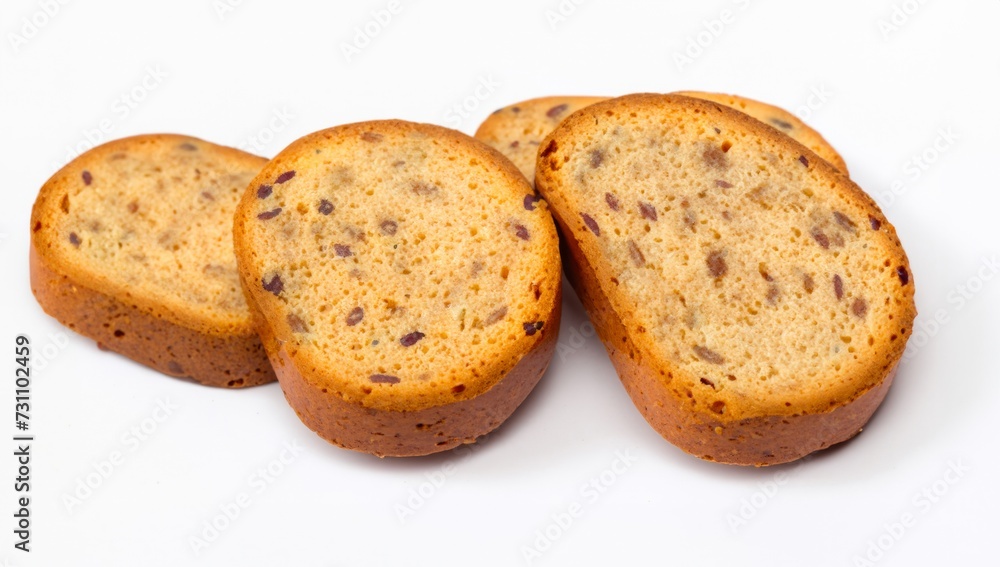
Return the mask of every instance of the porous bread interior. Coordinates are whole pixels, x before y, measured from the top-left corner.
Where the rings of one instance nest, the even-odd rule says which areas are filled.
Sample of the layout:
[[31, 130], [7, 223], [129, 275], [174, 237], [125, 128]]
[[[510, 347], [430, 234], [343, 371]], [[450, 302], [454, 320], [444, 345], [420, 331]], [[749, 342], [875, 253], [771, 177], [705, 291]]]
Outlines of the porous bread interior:
[[164, 318], [202, 332], [217, 335], [251, 331], [250, 313], [240, 287], [232, 241], [232, 215], [246, 186], [268, 160], [189, 137], [170, 135], [148, 135], [112, 141], [81, 155], [55, 175], [42, 190], [31, 221], [41, 253], [85, 285], [128, 302], [138, 304]]
[[[524, 178], [503, 157], [473, 139], [442, 128], [393, 120], [343, 126], [308, 136], [291, 145], [268, 166], [249, 189], [238, 213], [236, 239], [246, 286], [280, 340], [290, 341], [301, 370], [342, 399], [378, 409], [417, 409], [473, 397], [489, 389], [537, 342], [541, 333], [524, 328], [527, 323], [543, 327], [554, 307], [561, 276], [555, 227], [543, 201], [525, 207], [525, 197], [534, 193]], [[262, 287], [279, 276], [283, 290], [276, 294]], [[270, 195], [260, 199], [259, 185], [272, 186]], [[266, 221], [257, 217], [278, 208], [282, 211]], [[283, 183], [275, 182], [289, 170], [295, 177]]]
[[[901, 352], [913, 318], [912, 284], [904, 285], [896, 269], [908, 265], [894, 231], [872, 202], [856, 186], [802, 146], [771, 132], [740, 114], [714, 104], [677, 96], [636, 95], [595, 105], [573, 116], [545, 141], [539, 160], [538, 188], [572, 230], [633, 340], [653, 357], [645, 363], [660, 368], [663, 381], [680, 398], [723, 419], [822, 411], [847, 401], [878, 382]], [[842, 298], [838, 299], [834, 278], [840, 277]]]
[[[532, 99], [500, 109], [485, 120], [476, 133], [476, 137], [495, 148], [511, 160], [530, 181], [534, 182], [537, 154], [542, 140], [547, 136], [565, 119], [578, 110], [608, 99], [604, 97], [561, 96]], [[727, 105], [771, 126], [799, 141], [846, 174], [847, 169], [843, 157], [816, 132], [791, 113], [775, 106], [733, 95], [689, 91], [678, 93]], [[556, 113], [550, 112], [564, 105], [566, 109]]]
[[745, 113], [793, 138], [801, 143], [842, 172], [848, 173], [847, 167], [843, 158], [818, 132], [807, 125], [793, 113], [779, 107], [748, 98], [727, 94], [702, 92], [698, 91], [680, 91], [675, 94], [707, 100], [728, 106]]
[[533, 99], [500, 109], [485, 120], [476, 133], [476, 138], [488, 144], [498, 150], [514, 163], [530, 182], [534, 181], [536, 159], [540, 143], [561, 121], [579, 109], [607, 99], [604, 97], [559, 96]]

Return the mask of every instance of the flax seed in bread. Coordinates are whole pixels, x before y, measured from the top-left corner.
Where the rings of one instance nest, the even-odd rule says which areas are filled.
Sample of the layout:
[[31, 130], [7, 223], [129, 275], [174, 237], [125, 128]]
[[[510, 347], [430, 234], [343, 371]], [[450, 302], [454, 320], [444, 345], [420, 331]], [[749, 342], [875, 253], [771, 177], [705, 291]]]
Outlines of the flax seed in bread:
[[215, 386], [246, 387], [275, 380], [261, 344], [251, 325], [250, 313], [240, 288], [232, 244], [232, 214], [247, 184], [267, 161], [262, 158], [193, 138], [174, 135], [146, 135], [112, 141], [84, 153], [60, 170], [42, 188], [33, 207], [30, 257], [32, 290], [45, 311], [78, 333], [96, 340], [102, 348], [120, 353], [164, 373]]
[[499, 153], [469, 137], [441, 127], [397, 121], [379, 121], [342, 126], [308, 135], [283, 150], [258, 176], [244, 195], [236, 214], [234, 236], [242, 281], [261, 335], [287, 399], [302, 421], [326, 440], [343, 447], [382, 456], [413, 456], [443, 451], [474, 440], [499, 426], [522, 402], [540, 378], [553, 354], [560, 320], [560, 265], [555, 227], [547, 208], [517, 169]]
[[565, 238], [567, 271], [637, 408], [661, 435], [687, 452], [708, 460], [743, 465], [770, 465], [794, 460], [856, 435], [886, 395], [916, 316], [908, 262], [895, 231], [873, 201], [854, 183], [806, 147], [739, 112], [713, 102], [677, 95], [632, 95], [595, 104], [572, 115], [543, 142], [538, 162], [537, 187], [549, 204]]

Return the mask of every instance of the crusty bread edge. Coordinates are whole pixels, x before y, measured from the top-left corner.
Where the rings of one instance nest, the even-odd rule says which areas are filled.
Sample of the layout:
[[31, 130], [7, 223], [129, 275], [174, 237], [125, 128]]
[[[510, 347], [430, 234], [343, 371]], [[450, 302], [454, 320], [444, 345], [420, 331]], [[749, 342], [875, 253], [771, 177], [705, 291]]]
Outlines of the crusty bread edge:
[[327, 441], [339, 447], [383, 457], [421, 456], [448, 450], [469, 443], [497, 428], [510, 417], [537, 385], [550, 363], [556, 347], [561, 311], [560, 291], [557, 296], [556, 309], [550, 315], [542, 337], [533, 350], [526, 353], [492, 388], [472, 398], [413, 411], [390, 411], [371, 409], [345, 400], [310, 380], [300, 369], [293, 352], [275, 338], [266, 324], [262, 325], [260, 333], [271, 359], [287, 401], [305, 425]]
[[102, 155], [119, 150], [137, 141], [156, 139], [180, 142], [192, 140], [211, 146], [214, 151], [230, 154], [238, 159], [267, 160], [238, 150], [180, 134], [149, 134], [116, 139], [89, 150], [60, 169], [41, 188], [32, 209], [29, 255], [29, 274], [32, 291], [43, 311], [74, 331], [96, 341], [100, 349], [113, 351], [167, 375], [190, 379], [203, 385], [232, 388], [248, 387], [276, 381], [259, 339], [248, 320], [243, 326], [221, 326], [207, 319], [194, 318], [191, 314], [164, 307], [153, 299], [124, 294], [120, 290], [100, 291], [101, 283], [89, 274], [76, 273], [66, 260], [53, 253], [48, 231], [34, 229], [37, 223], [45, 223], [44, 213], [50, 199], [68, 179], [77, 178], [85, 167], [80, 162], [89, 155]]
[[718, 415], [692, 409], [688, 400], [675, 396], [663, 381], [661, 373], [647, 364], [642, 349], [633, 342], [630, 333], [597, 282], [596, 272], [584, 256], [572, 231], [553, 209], [562, 236], [564, 264], [568, 279], [577, 293], [609, 355], [622, 383], [634, 404], [653, 429], [681, 450], [703, 459], [727, 464], [765, 466], [789, 462], [849, 439], [858, 434], [886, 396], [896, 371], [895, 365], [878, 385], [858, 393], [855, 399], [825, 412], [811, 414], [759, 416], [732, 421], [721, 421]]
[[[636, 406], [654, 429], [678, 447], [701, 458], [731, 464], [764, 466], [789, 462], [815, 451], [846, 440], [857, 434], [883, 400], [893, 380], [907, 340], [896, 341], [884, 374], [871, 377], [850, 396], [822, 411], [803, 413], [750, 416], [727, 420], [701, 409], [693, 409], [668, 386], [662, 373], [649, 365], [648, 345], [636, 343], [599, 283], [596, 270], [587, 260], [573, 229], [560, 214], [558, 205], [549, 207], [560, 230], [565, 270], [612, 359], [621, 380]], [[881, 230], [895, 247], [901, 263], [909, 269], [909, 264], [893, 228], [871, 197], [838, 170], [802, 144], [742, 112], [711, 101], [678, 95], [636, 94], [602, 102], [576, 112], [543, 141], [536, 170], [536, 185], [547, 200], [553, 200], [541, 181], [547, 168], [544, 148], [578, 123], [593, 122], [596, 114], [631, 100], [680, 99], [703, 110], [723, 113], [759, 134], [783, 141], [809, 159], [810, 167], [821, 168], [823, 174], [838, 177], [851, 196], [870, 206], [881, 224]], [[913, 285], [911, 272], [910, 299], [900, 322], [910, 328], [917, 311], [912, 303]]]
[[[554, 353], [561, 317], [561, 266], [555, 222], [548, 216], [548, 238], [552, 243], [552, 257], [543, 262], [554, 284], [544, 325], [530, 349], [498, 353], [475, 386], [470, 385], [454, 402], [440, 404], [437, 399], [421, 400], [418, 405], [385, 400], [376, 407], [348, 400], [323, 385], [311, 374], [319, 372], [319, 365], [305, 358], [294, 346], [295, 338], [279, 316], [268, 315], [259, 300], [262, 293], [247, 265], [251, 251], [245, 241], [245, 223], [251, 220], [255, 197], [252, 188], [266, 181], [268, 174], [285, 167], [284, 162], [297, 155], [300, 148], [333, 132], [350, 131], [362, 132], [372, 122], [362, 122], [339, 126], [304, 136], [282, 151], [250, 186], [237, 209], [234, 224], [234, 239], [241, 280], [253, 317], [253, 323], [263, 342], [288, 402], [307, 426], [325, 439], [341, 447], [383, 456], [417, 456], [443, 451], [474, 440], [497, 427], [520, 405], [541, 378]], [[497, 150], [460, 132], [434, 125], [389, 120], [380, 122], [433, 133], [463, 143], [470, 143], [514, 182], [523, 184], [526, 195], [531, 193], [530, 184], [520, 171]]]
[[111, 350], [167, 375], [191, 379], [204, 385], [233, 388], [247, 387], [272, 382], [276, 379], [257, 335], [251, 331], [223, 336], [210, 335], [174, 323], [87, 287], [84, 283], [54, 269], [32, 244], [29, 254], [31, 290], [43, 310], [74, 331], [94, 340], [102, 350]]
[[116, 139], [91, 149], [67, 164], [47, 180], [40, 190], [33, 205], [30, 223], [32, 227], [31, 239], [32, 247], [48, 267], [57, 273], [73, 274], [73, 278], [79, 285], [109, 293], [113, 297], [122, 297], [146, 314], [169, 321], [180, 327], [197, 331], [207, 336], [223, 338], [232, 335], [249, 335], [252, 331], [249, 319], [235, 324], [225, 324], [208, 317], [201, 317], [197, 310], [180, 305], [165, 306], [158, 298], [133, 295], [126, 286], [107, 282], [89, 272], [76, 270], [69, 260], [57, 253], [50, 230], [34, 230], [36, 224], [46, 222], [44, 215], [48, 208], [59, 206], [53, 201], [65, 184], [72, 179], [77, 179], [86, 167], [81, 163], [89, 157], [99, 157], [129, 148], [131, 144], [154, 139], [169, 140], [179, 143], [192, 140], [212, 147], [212, 150], [239, 160], [255, 160], [261, 168], [268, 163], [266, 159], [237, 149], [220, 145], [190, 136], [175, 134], [147, 134]]

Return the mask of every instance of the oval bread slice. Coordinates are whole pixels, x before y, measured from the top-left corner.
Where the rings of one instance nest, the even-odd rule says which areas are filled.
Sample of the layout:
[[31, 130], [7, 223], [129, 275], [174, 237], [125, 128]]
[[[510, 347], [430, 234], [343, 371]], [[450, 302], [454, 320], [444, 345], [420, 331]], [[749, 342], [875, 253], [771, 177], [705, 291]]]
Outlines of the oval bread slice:
[[250, 313], [240, 287], [232, 244], [232, 217], [241, 194], [268, 160], [234, 149], [179, 135], [146, 135], [112, 141], [84, 153], [60, 170], [41, 188], [33, 208], [30, 258], [32, 291], [45, 311], [75, 331], [97, 341], [100, 347], [120, 353], [164, 373], [214, 386], [245, 387], [273, 381], [275, 377], [251, 322]]
[[469, 443], [500, 425], [530, 393], [552, 358], [560, 320], [560, 266], [557, 237], [551, 215], [516, 168], [497, 152], [467, 136], [441, 127], [397, 121], [378, 121], [343, 126], [311, 134], [293, 143], [266, 166], [244, 195], [236, 214], [234, 238], [241, 276], [251, 306], [259, 316], [258, 328], [288, 401], [306, 425], [336, 445], [381, 456], [425, 455]]
[[[499, 109], [486, 119], [477, 130], [475, 137], [495, 148], [506, 156], [534, 183], [535, 177], [535, 165], [540, 142], [557, 127], [560, 122], [578, 110], [607, 99], [606, 97], [559, 96], [532, 99]], [[845, 174], [848, 170], [845, 162], [838, 152], [818, 133], [793, 114], [779, 107], [743, 97], [713, 93], [688, 91], [679, 94], [712, 101], [729, 106], [773, 127], [804, 144]]]
[[537, 188], [549, 202], [569, 250], [566, 260], [570, 279], [588, 311], [635, 405], [661, 435], [687, 452], [708, 460], [745, 465], [769, 465], [791, 461], [856, 435], [886, 395], [916, 314], [907, 259], [893, 228], [865, 192], [806, 147], [739, 112], [715, 103], [677, 95], [632, 95], [595, 104], [572, 115], [543, 142], [538, 163]]

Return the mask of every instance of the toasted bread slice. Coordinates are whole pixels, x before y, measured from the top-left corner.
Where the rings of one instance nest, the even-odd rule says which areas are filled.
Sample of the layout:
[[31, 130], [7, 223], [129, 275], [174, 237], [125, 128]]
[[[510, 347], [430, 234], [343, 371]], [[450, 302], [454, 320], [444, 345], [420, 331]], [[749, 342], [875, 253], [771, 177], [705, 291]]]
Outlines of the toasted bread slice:
[[186, 377], [211, 386], [242, 387], [273, 381], [275, 377], [251, 322], [250, 313], [240, 287], [232, 244], [232, 215], [246, 186], [268, 160], [233, 149], [178, 135], [148, 135], [115, 140], [85, 152], [54, 175], [40, 190], [32, 212], [30, 261], [32, 290], [45, 311], [75, 331], [96, 340], [101, 348], [116, 351], [168, 375]]
[[[486, 119], [477, 130], [475, 137], [498, 150], [506, 156], [533, 182], [535, 178], [535, 164], [540, 143], [563, 120], [578, 110], [607, 99], [606, 97], [559, 96], [532, 99], [499, 109]], [[808, 126], [792, 113], [775, 106], [739, 96], [700, 92], [685, 92], [680, 94], [713, 101], [732, 107], [770, 125], [806, 145], [821, 157], [846, 174], [847, 168], [843, 158], [820, 134]]]
[[236, 215], [234, 236], [242, 281], [252, 308], [259, 315], [258, 328], [289, 403], [306, 425], [336, 445], [381, 456], [424, 455], [469, 443], [498, 426], [519, 406], [541, 377], [553, 354], [560, 320], [560, 267], [557, 236], [551, 216], [518, 170], [500, 154], [469, 137], [441, 127], [397, 121], [379, 121], [342, 126], [308, 135], [283, 150], [259, 175], [243, 197]]
[[909, 264], [894, 230], [873, 201], [849, 179], [803, 145], [748, 116], [715, 103], [682, 95], [632, 95], [595, 104], [572, 115], [543, 142], [538, 163], [537, 188], [549, 203], [564, 236], [568, 273], [636, 406], [659, 433], [684, 450], [705, 459], [743, 465], [768, 465], [790, 461], [855, 436], [885, 396], [911, 330], [915, 310]]

